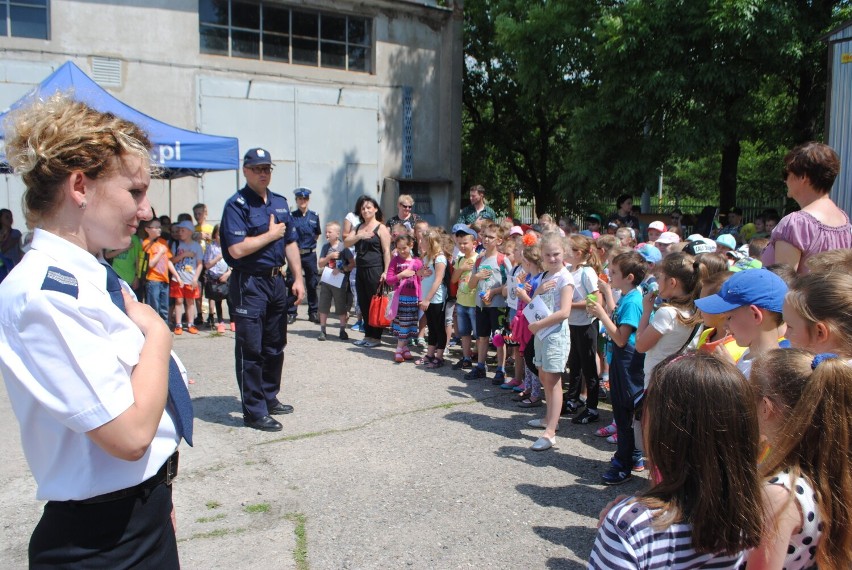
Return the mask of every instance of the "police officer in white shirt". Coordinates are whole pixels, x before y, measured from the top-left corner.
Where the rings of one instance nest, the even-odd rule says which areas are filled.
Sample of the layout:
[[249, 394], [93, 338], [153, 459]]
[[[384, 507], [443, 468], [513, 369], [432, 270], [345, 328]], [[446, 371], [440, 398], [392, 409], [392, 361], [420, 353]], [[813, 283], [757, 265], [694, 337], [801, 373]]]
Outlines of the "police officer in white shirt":
[[153, 215], [147, 197], [151, 168], [148, 137], [137, 125], [59, 95], [16, 111], [6, 138], [6, 158], [28, 187], [24, 197], [29, 225], [36, 227], [31, 249], [0, 286], [0, 366], [20, 428], [23, 448], [38, 487], [37, 498], [48, 501], [29, 544], [30, 568], [179, 568], [174, 528], [171, 482], [177, 471], [177, 448], [181, 437], [192, 443], [192, 413], [184, 372], [170, 354], [172, 337], [165, 323], [150, 307], [136, 301], [111, 268], [101, 263], [101, 251], [127, 247], [140, 222]]

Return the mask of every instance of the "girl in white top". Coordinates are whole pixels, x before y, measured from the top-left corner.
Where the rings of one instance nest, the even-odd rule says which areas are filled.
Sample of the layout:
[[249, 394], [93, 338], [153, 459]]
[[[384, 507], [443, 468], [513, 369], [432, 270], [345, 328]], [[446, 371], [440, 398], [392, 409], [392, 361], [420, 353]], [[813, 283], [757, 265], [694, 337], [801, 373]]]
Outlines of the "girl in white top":
[[[551, 448], [555, 443], [555, 436], [562, 407], [561, 375], [566, 363], [570, 347], [570, 340], [567, 321], [571, 311], [571, 302], [574, 291], [574, 282], [570, 272], [564, 265], [565, 252], [568, 248], [567, 240], [555, 232], [548, 232], [542, 236], [540, 243], [544, 272], [532, 300], [539, 297], [551, 313], [545, 317], [529, 324], [529, 330], [534, 334], [535, 364], [539, 369], [539, 377], [544, 387], [547, 404], [545, 420], [529, 424], [535, 427], [544, 427], [544, 433], [533, 445], [531, 449], [541, 451]], [[545, 332], [552, 327], [556, 328], [545, 336]]]
[[734, 569], [741, 566], [747, 550], [760, 543], [763, 515], [759, 480], [755, 460], [759, 438], [753, 388], [734, 365], [703, 353], [688, 353], [670, 358], [656, 367], [645, 398], [643, 428], [647, 445], [647, 456], [654, 474], [649, 489], [627, 499], [617, 498], [605, 508], [588, 565], [590, 569], [638, 569], [661, 568], [679, 570], [702, 568]]
[[764, 501], [770, 517], [765, 526], [763, 541], [749, 556], [747, 569], [752, 570], [783, 568], [794, 570], [817, 567], [823, 570], [838, 570], [852, 568], [852, 458], [852, 369], [846, 359], [827, 352], [817, 355], [798, 349], [790, 348], [773, 350], [758, 357], [753, 364], [750, 378], [758, 392], [758, 415], [761, 434], [766, 440], [759, 467], [760, 474], [765, 478]]
[[599, 379], [597, 360], [598, 326], [594, 318], [586, 309], [587, 298], [598, 304], [602, 301], [599, 289], [599, 275], [602, 269], [594, 242], [585, 236], [574, 234], [568, 237], [569, 248], [566, 252], [567, 260], [571, 267], [571, 273], [575, 283], [571, 312], [568, 319], [570, 335], [570, 350], [568, 359], [569, 385], [563, 409], [574, 414], [582, 405], [580, 397], [582, 383], [581, 372], [586, 384], [586, 408], [571, 421], [576, 424], [586, 424], [598, 421]]
[[150, 142], [139, 126], [58, 95], [17, 111], [7, 132], [6, 156], [26, 185], [25, 201], [28, 225], [36, 227], [31, 249], [0, 286], [0, 366], [21, 431], [23, 449], [38, 487], [37, 498], [49, 501], [29, 544], [30, 567], [117, 567], [122, 564], [164, 568], [179, 567], [172, 515], [170, 466], [179, 438], [174, 406], [168, 406], [171, 335], [162, 317], [124, 291], [117, 276], [99, 262], [102, 250], [127, 248], [140, 222], [153, 216], [147, 194], [151, 173]]
[[430, 228], [419, 240], [419, 248], [423, 266], [418, 272], [421, 277], [421, 293], [420, 308], [425, 314], [428, 330], [427, 353], [415, 363], [422, 364], [431, 369], [443, 367], [444, 363], [443, 355], [447, 342], [447, 338], [444, 314], [447, 292], [444, 282], [444, 278], [448, 262], [443, 250], [443, 242], [441, 234], [436, 230]]

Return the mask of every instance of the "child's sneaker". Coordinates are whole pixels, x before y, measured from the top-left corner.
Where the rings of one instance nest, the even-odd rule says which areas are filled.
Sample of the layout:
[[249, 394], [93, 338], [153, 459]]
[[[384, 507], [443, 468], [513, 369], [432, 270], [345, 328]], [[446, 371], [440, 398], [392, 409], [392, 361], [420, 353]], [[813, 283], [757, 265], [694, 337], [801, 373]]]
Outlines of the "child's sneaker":
[[510, 379], [510, 381], [505, 383], [500, 386], [501, 389], [507, 390], [523, 386], [523, 381], [518, 379]]
[[599, 421], [599, 413], [588, 408], [585, 408], [583, 412], [578, 415], [570, 421], [574, 424], [587, 424]]
[[359, 320], [352, 325], [351, 330], [355, 331], [356, 332], [364, 332], [363, 325], [363, 321]]
[[486, 378], [487, 373], [485, 367], [476, 366], [469, 372], [465, 374], [464, 379], [467, 380], [471, 380], [482, 379]]
[[617, 429], [614, 421], [609, 424], [609, 425], [602, 427], [595, 431], [594, 435], [601, 437], [608, 437], [616, 433]]
[[454, 370], [469, 369], [473, 367], [471, 359], [462, 357], [457, 363], [452, 365], [452, 369]]
[[339, 339], [344, 341], [349, 339], [349, 337], [345, 329], [341, 329], [339, 333]]
[[641, 472], [645, 470], [645, 465], [644, 458], [637, 458], [639, 459], [634, 459], [632, 469], [633, 472]]
[[609, 468], [606, 472], [601, 475], [601, 478], [606, 485], [619, 485], [631, 479], [632, 475], [630, 471], [625, 469], [617, 459], [613, 458]]
[[501, 370], [497, 370], [495, 374], [491, 381], [492, 385], [501, 385], [505, 382], [506, 378], [505, 376], [505, 372]]
[[183, 333], [183, 328], [180, 326], [176, 326], [174, 330], [174, 334], [177, 335], [182, 335]]
[[234, 321], [230, 322], [230, 328], [231, 332], [236, 332], [236, 327]]
[[607, 437], [606, 440], [609, 444], [617, 445], [618, 441], [618, 435], [619, 434], [615, 433], [610, 436]]
[[563, 401], [562, 410], [561, 415], [567, 415], [572, 414], [577, 412], [584, 403], [579, 400], [569, 399]]
[[226, 328], [224, 323], [222, 322], [221, 322], [216, 325], [216, 329], [217, 333], [221, 334], [226, 332]]
[[188, 327], [188, 332], [191, 334], [198, 334], [199, 331], [195, 325], [192, 325]]

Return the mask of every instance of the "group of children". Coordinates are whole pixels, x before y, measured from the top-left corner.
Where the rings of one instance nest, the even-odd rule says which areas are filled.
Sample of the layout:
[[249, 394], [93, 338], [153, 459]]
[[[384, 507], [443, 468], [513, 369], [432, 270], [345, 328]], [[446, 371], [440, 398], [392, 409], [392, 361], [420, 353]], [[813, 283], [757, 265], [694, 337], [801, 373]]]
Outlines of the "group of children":
[[[782, 266], [737, 271], [731, 257], [687, 245], [664, 253], [556, 231], [528, 232], [486, 221], [472, 226], [455, 225], [451, 234], [429, 227], [393, 233], [394, 252], [386, 278], [395, 291], [388, 314], [397, 343], [394, 358], [399, 364], [413, 359], [410, 343], [427, 329], [427, 350], [415, 363], [431, 368], [443, 367], [448, 338], [459, 336], [463, 355], [454, 366], [469, 380], [487, 378], [486, 355], [494, 346], [497, 362], [491, 382], [516, 391], [520, 407], [546, 407], [545, 417], [529, 420], [528, 427], [544, 430], [531, 449], [541, 451], [555, 446], [560, 415], [573, 414], [572, 423], [587, 424], [600, 420], [601, 372], [607, 370], [614, 423], [596, 432], [613, 439], [618, 449], [601, 477], [608, 486], [628, 481], [634, 472], [649, 469], [651, 488], [606, 508], [589, 567], [661, 567], [846, 568], [852, 563], [852, 367], [852, 250], [827, 252], [812, 259], [810, 273], [797, 277]], [[606, 341], [602, 356], [598, 350], [601, 331]], [[507, 358], [515, 360], [507, 376]]]
[[[205, 298], [208, 303], [208, 325], [220, 333], [225, 332], [226, 328], [222, 304], [227, 299], [231, 270], [223, 259], [219, 236], [219, 225], [213, 226], [206, 223], [207, 209], [204, 204], [198, 204], [192, 209], [197, 223], [193, 224], [190, 214], [181, 214], [177, 223], [168, 226], [169, 238], [164, 237], [163, 218], [154, 218], [144, 224], [145, 239], [141, 243], [139, 254], [138, 272], [140, 279], [137, 296], [151, 306], [168, 323], [173, 323], [175, 335], [181, 335], [185, 329], [191, 334], [197, 334], [202, 318], [202, 303]], [[235, 328], [231, 321], [230, 330]]]

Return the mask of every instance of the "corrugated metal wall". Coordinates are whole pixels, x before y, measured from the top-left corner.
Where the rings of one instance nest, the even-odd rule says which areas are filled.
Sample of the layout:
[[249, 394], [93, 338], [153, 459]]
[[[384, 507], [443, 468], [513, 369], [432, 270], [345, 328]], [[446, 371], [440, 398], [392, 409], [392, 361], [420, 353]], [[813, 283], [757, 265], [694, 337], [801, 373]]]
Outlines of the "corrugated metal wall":
[[841, 170], [831, 194], [833, 201], [848, 214], [852, 213], [852, 26], [839, 30], [829, 37], [829, 61], [831, 72], [831, 79], [828, 124], [828, 143], [839, 153], [841, 164]]

